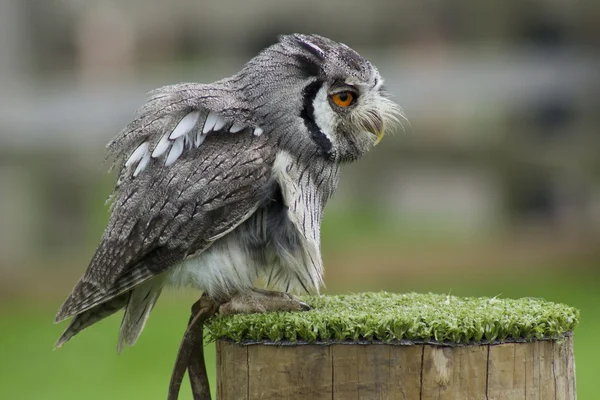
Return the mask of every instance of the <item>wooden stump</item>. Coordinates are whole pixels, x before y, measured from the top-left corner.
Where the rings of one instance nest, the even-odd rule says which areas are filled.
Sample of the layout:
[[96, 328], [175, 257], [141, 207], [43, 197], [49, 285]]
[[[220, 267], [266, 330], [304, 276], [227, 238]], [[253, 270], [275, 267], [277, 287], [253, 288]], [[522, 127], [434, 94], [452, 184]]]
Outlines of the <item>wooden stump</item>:
[[382, 399], [426, 400], [430, 399], [485, 400], [572, 400], [576, 399], [573, 331], [579, 320], [579, 311], [571, 307], [538, 299], [459, 298], [454, 296], [416, 293], [398, 294], [382, 292], [332, 296], [309, 296], [304, 299], [313, 309], [307, 312], [287, 313], [283, 312], [215, 317], [207, 323], [208, 336], [217, 342], [217, 400], [292, 399], [327, 400]]
[[490, 400], [545, 399], [568, 400], [576, 399], [575, 370], [572, 336], [566, 336], [562, 339], [517, 343], [470, 345], [453, 347], [424, 344], [405, 345], [383, 344], [320, 344], [288, 345], [264, 344], [240, 345], [228, 340], [217, 340], [217, 400], [290, 399], [330, 400], [377, 399], [433, 399]]

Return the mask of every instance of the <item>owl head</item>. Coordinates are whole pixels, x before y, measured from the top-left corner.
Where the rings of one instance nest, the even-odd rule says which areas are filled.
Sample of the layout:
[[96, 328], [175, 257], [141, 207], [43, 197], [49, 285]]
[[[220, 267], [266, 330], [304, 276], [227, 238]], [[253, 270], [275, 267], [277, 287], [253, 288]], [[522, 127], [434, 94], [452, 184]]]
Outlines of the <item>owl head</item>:
[[280, 41], [264, 50], [247, 64], [234, 80], [240, 85], [244, 101], [250, 103], [262, 121], [262, 126], [271, 127], [272, 135], [277, 136], [281, 146], [293, 152], [315, 150], [321, 156], [330, 161], [341, 162], [356, 160], [381, 140], [386, 129], [398, 123], [403, 116], [399, 107], [389, 97], [383, 89], [383, 81], [377, 69], [367, 60], [346, 45], [318, 35], [293, 34], [280, 37]]

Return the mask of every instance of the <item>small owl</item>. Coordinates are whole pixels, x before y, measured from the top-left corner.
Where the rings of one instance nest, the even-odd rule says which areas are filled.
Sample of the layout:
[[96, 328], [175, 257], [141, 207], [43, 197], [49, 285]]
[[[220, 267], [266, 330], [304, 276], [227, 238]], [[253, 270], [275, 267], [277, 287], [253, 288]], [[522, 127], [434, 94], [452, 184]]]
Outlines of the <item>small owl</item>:
[[[384, 92], [382, 79], [375, 67], [349, 47], [320, 36], [295, 34], [280, 37], [279, 42], [265, 49], [247, 63], [239, 73], [211, 84], [183, 83], [158, 89], [138, 112], [134, 120], [109, 143], [108, 152], [118, 165], [119, 174], [111, 200], [111, 216], [100, 243], [86, 271], [58, 312], [56, 322], [75, 317], [56, 344], [61, 346], [78, 332], [124, 307], [125, 311], [120, 332], [118, 350], [135, 343], [164, 286], [193, 286], [221, 303], [220, 311], [231, 313], [305, 309], [306, 305], [288, 292], [317, 292], [323, 283], [323, 268], [320, 250], [320, 227], [326, 203], [337, 189], [340, 165], [358, 159], [381, 139], [387, 126], [399, 122], [400, 109]], [[262, 279], [272, 291], [255, 288], [256, 281]]]

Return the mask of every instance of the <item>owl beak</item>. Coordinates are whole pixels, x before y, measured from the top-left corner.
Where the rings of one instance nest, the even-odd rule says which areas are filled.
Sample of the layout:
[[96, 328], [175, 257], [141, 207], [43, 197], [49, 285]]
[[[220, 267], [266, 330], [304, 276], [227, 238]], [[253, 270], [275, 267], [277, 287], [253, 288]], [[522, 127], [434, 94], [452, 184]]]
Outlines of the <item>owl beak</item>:
[[374, 145], [377, 145], [382, 139], [384, 135], [384, 129], [382, 128], [381, 130], [376, 133], [375, 133], [377, 137], [375, 143], [374, 141]]
[[384, 135], [384, 123], [382, 119], [379, 115], [376, 115], [374, 119], [373, 117], [368, 123], [368, 130], [376, 136], [376, 140], [374, 144], [375, 145], [377, 145], [382, 139]]

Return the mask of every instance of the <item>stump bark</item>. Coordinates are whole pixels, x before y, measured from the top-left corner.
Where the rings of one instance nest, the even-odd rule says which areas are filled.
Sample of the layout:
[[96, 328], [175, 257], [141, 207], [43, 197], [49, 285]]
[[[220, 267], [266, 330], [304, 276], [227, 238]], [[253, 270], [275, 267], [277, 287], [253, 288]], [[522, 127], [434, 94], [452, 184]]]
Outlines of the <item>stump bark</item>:
[[292, 400], [308, 399], [312, 400], [327, 399], [351, 400], [356, 399], [453, 399], [467, 400], [476, 399], [495, 400], [539, 399], [576, 400], [575, 369], [572, 336], [567, 336], [558, 340], [547, 340], [522, 343], [488, 344], [449, 347], [426, 344], [405, 345], [383, 344], [328, 344], [285, 345], [267, 344], [240, 345], [227, 340], [217, 340], [217, 400], [287, 399]]

